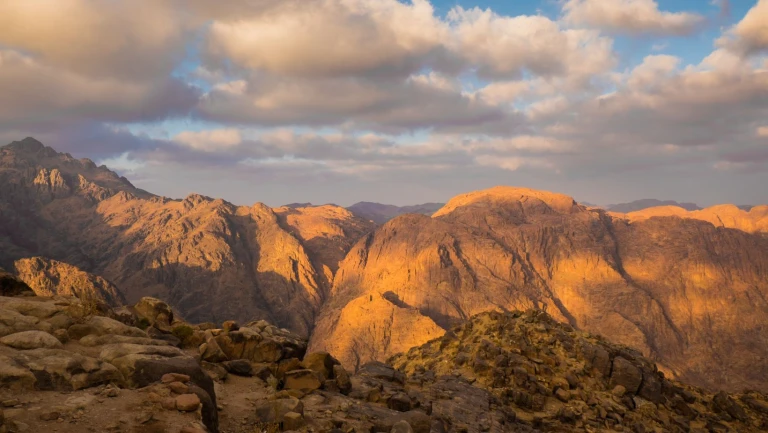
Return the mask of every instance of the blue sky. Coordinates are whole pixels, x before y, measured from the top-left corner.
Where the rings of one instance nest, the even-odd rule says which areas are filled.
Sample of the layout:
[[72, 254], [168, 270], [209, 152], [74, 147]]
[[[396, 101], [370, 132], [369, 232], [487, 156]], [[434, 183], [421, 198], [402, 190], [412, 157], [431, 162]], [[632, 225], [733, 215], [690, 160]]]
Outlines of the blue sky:
[[285, 0], [278, 2], [183, 0], [156, 2], [67, 0], [67, 10], [47, 8], [42, 0], [0, 3], [0, 15], [23, 25], [0, 27], [0, 91], [13, 109], [0, 110], [0, 141], [32, 135], [59, 150], [105, 163], [145, 189], [174, 198], [197, 192], [243, 204], [301, 202], [350, 204], [360, 200], [406, 204], [446, 200], [459, 193], [505, 184], [552, 190], [600, 204], [652, 197], [710, 204], [768, 202], [764, 186], [768, 181], [768, 40], [768, 0], [731, 0], [725, 8], [708, 0], [550, 0], [538, 1], [468, 0], [315, 0]]

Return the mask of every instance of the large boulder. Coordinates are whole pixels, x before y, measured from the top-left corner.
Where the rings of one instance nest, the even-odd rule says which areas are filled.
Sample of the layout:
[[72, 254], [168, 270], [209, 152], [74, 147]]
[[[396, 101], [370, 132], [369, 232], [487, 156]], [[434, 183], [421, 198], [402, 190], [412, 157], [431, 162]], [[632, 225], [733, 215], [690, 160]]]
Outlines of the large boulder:
[[138, 328], [132, 327], [111, 318], [100, 316], [92, 316], [85, 324], [76, 324], [69, 327], [68, 332], [70, 338], [78, 340], [89, 335], [94, 336], [114, 335], [131, 337], [148, 338], [147, 333]]
[[62, 344], [57, 338], [47, 332], [39, 331], [23, 331], [0, 338], [0, 344], [22, 350], [37, 349], [43, 348], [52, 349], [62, 348]]
[[171, 332], [171, 326], [174, 321], [174, 314], [170, 306], [166, 303], [158, 299], [150, 297], [142, 297], [134, 307], [135, 312], [140, 316], [147, 320], [151, 326], [166, 332]]
[[334, 358], [327, 352], [315, 352], [306, 355], [301, 364], [303, 368], [314, 371], [322, 376], [323, 380], [335, 378], [334, 371], [334, 365], [340, 365], [340, 362]]
[[610, 386], [614, 387], [619, 385], [623, 386], [629, 394], [636, 394], [643, 380], [642, 370], [639, 368], [630, 361], [618, 355], [613, 361], [613, 367], [610, 379]]

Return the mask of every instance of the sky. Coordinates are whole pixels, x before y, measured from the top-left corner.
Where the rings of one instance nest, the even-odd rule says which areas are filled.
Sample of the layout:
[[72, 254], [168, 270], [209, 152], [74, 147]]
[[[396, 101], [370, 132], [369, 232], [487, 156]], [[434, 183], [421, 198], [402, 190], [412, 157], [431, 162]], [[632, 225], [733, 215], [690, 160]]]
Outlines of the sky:
[[768, 0], [225, 0], [5, 0], [0, 3], [0, 144], [32, 136], [57, 150], [105, 164], [149, 192], [178, 199], [195, 192], [245, 205], [261, 202], [274, 206], [295, 202], [351, 204], [362, 200], [401, 205], [445, 201], [460, 193], [506, 184], [567, 193], [579, 200], [603, 205], [646, 198], [692, 201], [700, 205], [768, 203]]

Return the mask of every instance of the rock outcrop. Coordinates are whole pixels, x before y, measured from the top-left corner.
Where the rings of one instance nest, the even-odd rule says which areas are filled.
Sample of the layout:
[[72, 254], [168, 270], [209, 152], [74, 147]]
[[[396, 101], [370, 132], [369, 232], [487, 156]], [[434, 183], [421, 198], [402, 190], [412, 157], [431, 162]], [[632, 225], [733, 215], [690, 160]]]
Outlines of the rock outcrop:
[[60, 295], [65, 296], [75, 296], [86, 301], [104, 303], [115, 308], [125, 303], [125, 298], [117, 287], [102, 277], [85, 272], [74, 266], [54, 260], [39, 257], [17, 260], [14, 265], [18, 278], [28, 284], [37, 295], [42, 296]]

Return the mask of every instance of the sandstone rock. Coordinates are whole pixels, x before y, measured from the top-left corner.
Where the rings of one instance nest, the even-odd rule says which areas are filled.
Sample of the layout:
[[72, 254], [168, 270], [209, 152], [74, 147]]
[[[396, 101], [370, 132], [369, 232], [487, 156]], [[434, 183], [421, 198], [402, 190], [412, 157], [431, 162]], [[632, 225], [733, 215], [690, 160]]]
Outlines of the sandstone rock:
[[185, 384], [180, 382], [172, 382], [168, 384], [169, 389], [173, 392], [177, 394], [184, 394], [188, 392], [189, 391], [189, 387]]
[[253, 368], [250, 362], [246, 360], [236, 360], [223, 362], [222, 364], [229, 373], [240, 376], [246, 377], [250, 377], [254, 375]]
[[168, 384], [176, 382], [186, 383], [190, 381], [190, 376], [185, 374], [177, 373], [167, 373], [162, 375], [161, 379], [160, 379], [163, 384]]
[[352, 388], [352, 384], [350, 380], [349, 375], [342, 365], [334, 365], [333, 370], [337, 385], [341, 393], [348, 394]]
[[387, 402], [387, 406], [391, 409], [395, 410], [399, 412], [406, 412], [412, 410], [412, 405], [410, 397], [406, 394], [401, 392], [402, 393], [397, 393], [390, 397]]
[[161, 407], [166, 410], [176, 410], [176, 399], [172, 397], [168, 397], [161, 400]]
[[175, 400], [176, 409], [180, 411], [189, 412], [196, 411], [200, 407], [201, 403], [200, 398], [195, 394], [183, 394], [176, 397]]
[[396, 382], [397, 383], [404, 384], [405, 380], [405, 376], [400, 372], [385, 364], [380, 362], [371, 362], [362, 366], [358, 372], [359, 375], [379, 379]]
[[174, 321], [173, 311], [168, 304], [158, 299], [150, 297], [142, 297], [134, 307], [136, 313], [147, 320], [151, 326], [153, 326], [161, 330], [169, 332], [171, 331], [171, 325]]
[[240, 326], [239, 325], [236, 321], [232, 320], [228, 321], [225, 321], [222, 325], [222, 329], [226, 332], [230, 332], [239, 330]]
[[216, 339], [210, 338], [207, 342], [202, 344], [199, 348], [200, 354], [202, 359], [208, 362], [216, 363], [225, 361], [229, 359], [225, 353], [221, 349]]
[[267, 401], [260, 404], [254, 409], [259, 420], [266, 423], [277, 423], [282, 422], [286, 414], [291, 413], [297, 413], [303, 415], [304, 411], [304, 405], [299, 399], [291, 397], [282, 399]]
[[622, 385], [630, 394], [636, 394], [639, 388], [643, 378], [641, 370], [625, 358], [621, 357], [616, 357], [613, 361], [613, 367], [610, 380], [611, 387], [612, 386]]
[[321, 387], [322, 383], [321, 379], [317, 373], [311, 370], [305, 369], [300, 370], [294, 370], [286, 373], [284, 379], [284, 385], [285, 389], [290, 389], [299, 390], [305, 393], [308, 393]]
[[390, 433], [414, 433], [414, 431], [410, 425], [407, 421], [402, 420], [395, 423], [390, 431]]
[[93, 316], [85, 323], [89, 327], [88, 334], [103, 335], [111, 335], [109, 334], [131, 337], [135, 337], [148, 338], [148, 335], [143, 331], [137, 328], [126, 325], [116, 320], [101, 316]]
[[340, 363], [327, 352], [316, 352], [307, 354], [302, 361], [301, 364], [303, 368], [312, 370], [322, 375], [322, 380], [334, 378], [334, 365], [340, 365]]
[[289, 412], [284, 415], [282, 423], [284, 431], [296, 430], [304, 426], [305, 422], [302, 414], [295, 412]]
[[6, 356], [0, 355], [0, 388], [7, 388], [13, 391], [17, 391], [33, 389], [36, 382], [36, 378], [26, 367], [18, 363], [13, 359]]
[[62, 343], [55, 337], [48, 333], [40, 331], [23, 331], [0, 338], [0, 343], [17, 349], [23, 350], [43, 348], [48, 348], [53, 349], [62, 347]]

